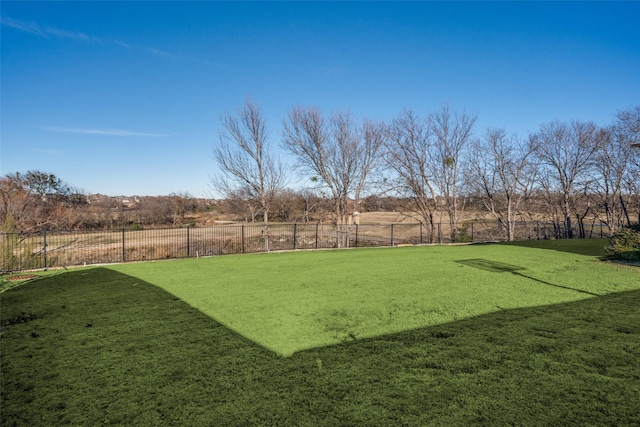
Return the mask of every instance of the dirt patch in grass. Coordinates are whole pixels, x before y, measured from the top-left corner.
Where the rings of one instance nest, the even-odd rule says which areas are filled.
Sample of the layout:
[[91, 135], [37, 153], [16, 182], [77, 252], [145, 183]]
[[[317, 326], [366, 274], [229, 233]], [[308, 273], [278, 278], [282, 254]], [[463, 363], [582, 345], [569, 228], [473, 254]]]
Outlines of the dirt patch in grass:
[[40, 278], [40, 275], [30, 274], [18, 274], [20, 275], [4, 276], [0, 278], [0, 294], [6, 291], [9, 289], [17, 287], [30, 282], [35, 279]]

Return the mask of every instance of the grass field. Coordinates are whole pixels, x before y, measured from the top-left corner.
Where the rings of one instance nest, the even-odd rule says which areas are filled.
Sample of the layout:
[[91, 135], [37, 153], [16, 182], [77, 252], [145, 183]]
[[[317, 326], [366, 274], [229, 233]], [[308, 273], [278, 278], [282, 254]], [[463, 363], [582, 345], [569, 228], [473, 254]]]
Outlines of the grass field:
[[121, 265], [55, 272], [1, 293], [2, 425], [340, 425], [640, 425], [640, 268], [598, 261], [606, 240], [483, 245], [416, 247], [246, 255]]

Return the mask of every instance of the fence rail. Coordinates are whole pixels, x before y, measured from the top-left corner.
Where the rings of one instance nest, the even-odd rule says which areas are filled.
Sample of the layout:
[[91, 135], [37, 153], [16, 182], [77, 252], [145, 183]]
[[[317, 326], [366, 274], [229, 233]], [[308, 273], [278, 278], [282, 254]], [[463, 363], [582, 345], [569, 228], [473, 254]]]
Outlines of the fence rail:
[[[214, 226], [210, 227], [136, 230], [123, 229], [104, 231], [46, 231], [31, 234], [15, 233], [0, 233], [0, 273], [33, 269], [44, 269], [56, 267], [193, 257], [286, 250], [296, 250], [350, 247], [393, 246], [409, 244], [500, 241], [505, 239], [505, 230], [496, 223], [484, 222], [460, 222], [453, 239], [449, 225], [444, 223], [429, 226], [419, 223], [399, 223], [380, 225], [358, 225], [342, 226], [319, 224], [269, 224], [268, 230], [261, 224]], [[519, 222], [516, 228], [516, 240], [560, 238], [566, 234], [557, 224], [538, 222]], [[605, 223], [586, 225], [584, 238], [594, 238], [609, 236], [609, 229]]]

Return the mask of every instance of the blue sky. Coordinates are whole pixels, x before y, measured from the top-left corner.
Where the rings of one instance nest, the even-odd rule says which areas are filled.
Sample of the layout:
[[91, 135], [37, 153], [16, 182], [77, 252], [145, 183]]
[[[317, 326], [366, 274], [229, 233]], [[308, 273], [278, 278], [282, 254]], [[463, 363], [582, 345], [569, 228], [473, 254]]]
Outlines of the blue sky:
[[333, 3], [295, 2], [1, 2], [1, 119], [0, 174], [38, 170], [50, 172], [87, 192], [114, 195], [159, 195], [186, 191], [199, 198], [209, 192], [209, 176], [215, 169], [211, 148], [219, 141], [220, 115], [240, 108], [248, 96], [261, 106], [267, 119], [273, 146], [278, 147], [282, 118], [297, 104], [318, 106], [326, 112], [349, 109], [355, 116], [389, 120], [406, 107], [424, 115], [448, 101], [454, 109], [479, 115], [475, 133], [480, 137], [485, 127], [502, 127], [523, 137], [550, 120], [591, 120], [603, 125], [611, 122], [618, 110], [640, 104], [640, 2], [419, 2], [397, 3], [375, 2]]

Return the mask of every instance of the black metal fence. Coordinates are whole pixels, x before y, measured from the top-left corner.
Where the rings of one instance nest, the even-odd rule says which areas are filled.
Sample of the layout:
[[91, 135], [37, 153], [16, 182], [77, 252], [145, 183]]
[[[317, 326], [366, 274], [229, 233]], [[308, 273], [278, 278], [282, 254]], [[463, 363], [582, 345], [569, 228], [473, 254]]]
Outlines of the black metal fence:
[[[399, 223], [380, 225], [356, 225], [342, 226], [319, 224], [270, 224], [267, 229], [261, 224], [215, 226], [202, 228], [147, 229], [143, 230], [122, 229], [105, 231], [45, 231], [33, 234], [13, 233], [0, 233], [0, 273], [33, 269], [44, 269], [56, 267], [193, 257], [271, 251], [317, 249], [345, 247], [364, 247], [410, 245], [414, 244], [500, 241], [505, 240], [506, 233], [504, 228], [495, 223], [470, 221], [459, 224], [453, 237], [448, 224], [443, 223], [428, 227], [420, 223]], [[516, 240], [559, 238], [567, 234], [556, 224], [537, 222], [518, 222], [515, 232]], [[601, 238], [609, 235], [609, 228], [603, 223], [587, 225], [584, 238]]]

